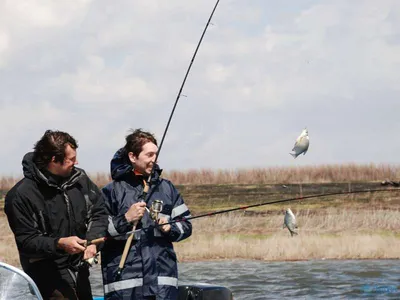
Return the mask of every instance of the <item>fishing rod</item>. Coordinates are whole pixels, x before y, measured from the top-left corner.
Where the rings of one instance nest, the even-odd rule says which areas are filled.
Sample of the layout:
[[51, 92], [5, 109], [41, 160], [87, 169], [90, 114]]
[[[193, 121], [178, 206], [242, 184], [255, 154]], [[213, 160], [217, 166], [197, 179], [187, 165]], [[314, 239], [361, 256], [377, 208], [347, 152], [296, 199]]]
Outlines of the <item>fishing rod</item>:
[[[150, 174], [147, 179], [147, 183], [144, 182], [143, 196], [143, 200], [147, 203], [146, 201], [151, 184], [151, 180], [154, 175], [156, 164], [164, 142], [165, 138], [167, 132], [177, 105], [179, 100], [181, 96], [182, 91], [187, 79], [196, 56], [209, 25], [220, 0], [217, 0], [206, 24], [203, 31], [199, 41], [197, 45], [181, 85], [171, 112], [160, 143], [158, 148], [152, 168]], [[135, 222], [133, 226], [133, 233], [131, 233], [126, 242], [117, 273], [119, 275], [120, 275], [124, 266], [126, 258], [128, 254], [133, 238], [137, 222]]]
[[180, 222], [202, 218], [231, 212], [241, 210], [268, 205], [288, 202], [293, 201], [299, 201], [317, 198], [332, 196], [342, 195], [357, 194], [366, 193], [389, 192], [399, 192], [400, 188], [394, 188], [384, 189], [373, 189], [353, 191], [341, 192], [336, 192], [320, 194], [316, 194], [307, 196], [301, 196], [278, 200], [265, 202], [249, 205], [243, 206], [212, 212], [207, 213], [195, 216], [188, 217], [184, 217], [179, 219], [173, 220], [167, 223], [157, 224], [153, 226], [139, 229], [120, 234], [118, 235], [99, 238], [91, 241], [87, 244], [99, 244], [107, 240], [112, 239], [123, 236], [133, 234], [142, 230], [146, 230], [151, 228], [158, 227], [169, 224], [179, 223]]
[[[221, 0], [217, 0], [205, 26], [199, 41], [197, 45], [185, 75], [181, 85], [171, 112], [165, 129], [159, 146], [156, 155], [155, 162], [157, 162], [158, 157], [163, 145], [163, 143], [174, 113], [179, 100], [181, 97], [182, 91], [187, 79], [194, 61], [206, 32], [217, 7], [220, 1]], [[155, 164], [153, 164], [153, 167], [148, 181], [150, 184], [150, 177], [154, 174]]]

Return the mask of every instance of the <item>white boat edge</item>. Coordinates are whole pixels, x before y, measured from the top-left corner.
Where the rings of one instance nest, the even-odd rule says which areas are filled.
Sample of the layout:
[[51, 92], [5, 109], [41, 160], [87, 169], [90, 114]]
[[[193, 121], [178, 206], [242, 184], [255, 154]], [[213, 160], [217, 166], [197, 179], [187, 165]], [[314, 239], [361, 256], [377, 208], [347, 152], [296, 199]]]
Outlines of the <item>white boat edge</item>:
[[25, 279], [32, 288], [32, 291], [37, 298], [39, 300], [43, 300], [43, 299], [36, 284], [35, 283], [25, 272], [13, 266], [0, 261], [0, 268], [3, 268], [9, 271], [16, 273]]

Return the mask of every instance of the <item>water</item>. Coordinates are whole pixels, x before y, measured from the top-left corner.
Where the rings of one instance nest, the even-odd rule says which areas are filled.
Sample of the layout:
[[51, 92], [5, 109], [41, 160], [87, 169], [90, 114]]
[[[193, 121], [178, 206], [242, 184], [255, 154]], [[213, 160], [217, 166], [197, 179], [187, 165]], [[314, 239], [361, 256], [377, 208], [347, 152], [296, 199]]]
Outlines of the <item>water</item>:
[[[400, 260], [358, 260], [336, 261], [323, 260], [319, 261], [287, 262], [236, 261], [229, 261], [184, 263], [179, 263], [180, 284], [206, 283], [228, 287], [233, 293], [235, 300], [244, 299], [248, 300], [267, 299], [386, 299], [400, 299]], [[0, 299], [37, 299], [29, 292], [29, 286], [26, 280], [18, 274], [7, 272], [0, 267]], [[102, 295], [102, 284], [100, 266], [96, 265], [91, 270], [91, 280], [94, 295]]]
[[[183, 263], [179, 263], [180, 284], [206, 283], [228, 287], [233, 293], [235, 300], [280, 299], [374, 299], [400, 299], [400, 260], [358, 260], [336, 261], [325, 260], [317, 261], [287, 262], [236, 261], [230, 261]], [[102, 295], [102, 288], [100, 266], [94, 266], [91, 270], [91, 277], [94, 295]]]

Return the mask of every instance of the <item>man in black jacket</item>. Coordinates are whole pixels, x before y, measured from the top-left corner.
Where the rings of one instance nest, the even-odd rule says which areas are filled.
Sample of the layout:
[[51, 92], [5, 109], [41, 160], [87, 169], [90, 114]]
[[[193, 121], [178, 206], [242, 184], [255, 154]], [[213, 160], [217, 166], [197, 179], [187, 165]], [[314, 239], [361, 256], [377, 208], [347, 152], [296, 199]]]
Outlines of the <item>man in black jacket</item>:
[[8, 193], [5, 200], [5, 209], [10, 227], [14, 234], [19, 253], [22, 268], [36, 283], [44, 299], [92, 299], [88, 266], [85, 260], [94, 256], [97, 250], [95, 245], [86, 246], [86, 242], [105, 235], [107, 229], [108, 219], [101, 193], [94, 183], [90, 180], [83, 170], [75, 167], [78, 162], [76, 157], [77, 141], [66, 132], [47, 130], [41, 139], [36, 143], [34, 151], [25, 155], [22, 162], [24, 178], [15, 185]]

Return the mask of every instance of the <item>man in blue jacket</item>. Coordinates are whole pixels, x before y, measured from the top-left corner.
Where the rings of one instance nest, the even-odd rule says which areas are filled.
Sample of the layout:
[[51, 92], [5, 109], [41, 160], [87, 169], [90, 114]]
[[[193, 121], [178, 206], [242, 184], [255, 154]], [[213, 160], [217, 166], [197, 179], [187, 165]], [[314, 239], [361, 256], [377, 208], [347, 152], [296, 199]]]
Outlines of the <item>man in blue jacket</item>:
[[[125, 146], [117, 151], [111, 162], [111, 174], [113, 181], [102, 189], [106, 206], [110, 215], [108, 230], [110, 236], [115, 238], [106, 240], [101, 257], [105, 299], [177, 299], [178, 293], [178, 282], [177, 261], [172, 242], [178, 242], [190, 236], [192, 232], [192, 226], [189, 220], [184, 219], [190, 217], [190, 213], [178, 191], [170, 181], [160, 178], [161, 171], [157, 164], [151, 177], [150, 186], [146, 197], [144, 191], [155, 161], [158, 148], [156, 138], [150, 133], [137, 129], [127, 136]], [[135, 223], [137, 231], [121, 273], [118, 273], [119, 265], [126, 242], [127, 237], [120, 235], [132, 230]], [[156, 200], [162, 201], [162, 209], [156, 220], [148, 213]], [[181, 220], [171, 224], [165, 224], [174, 220]]]

